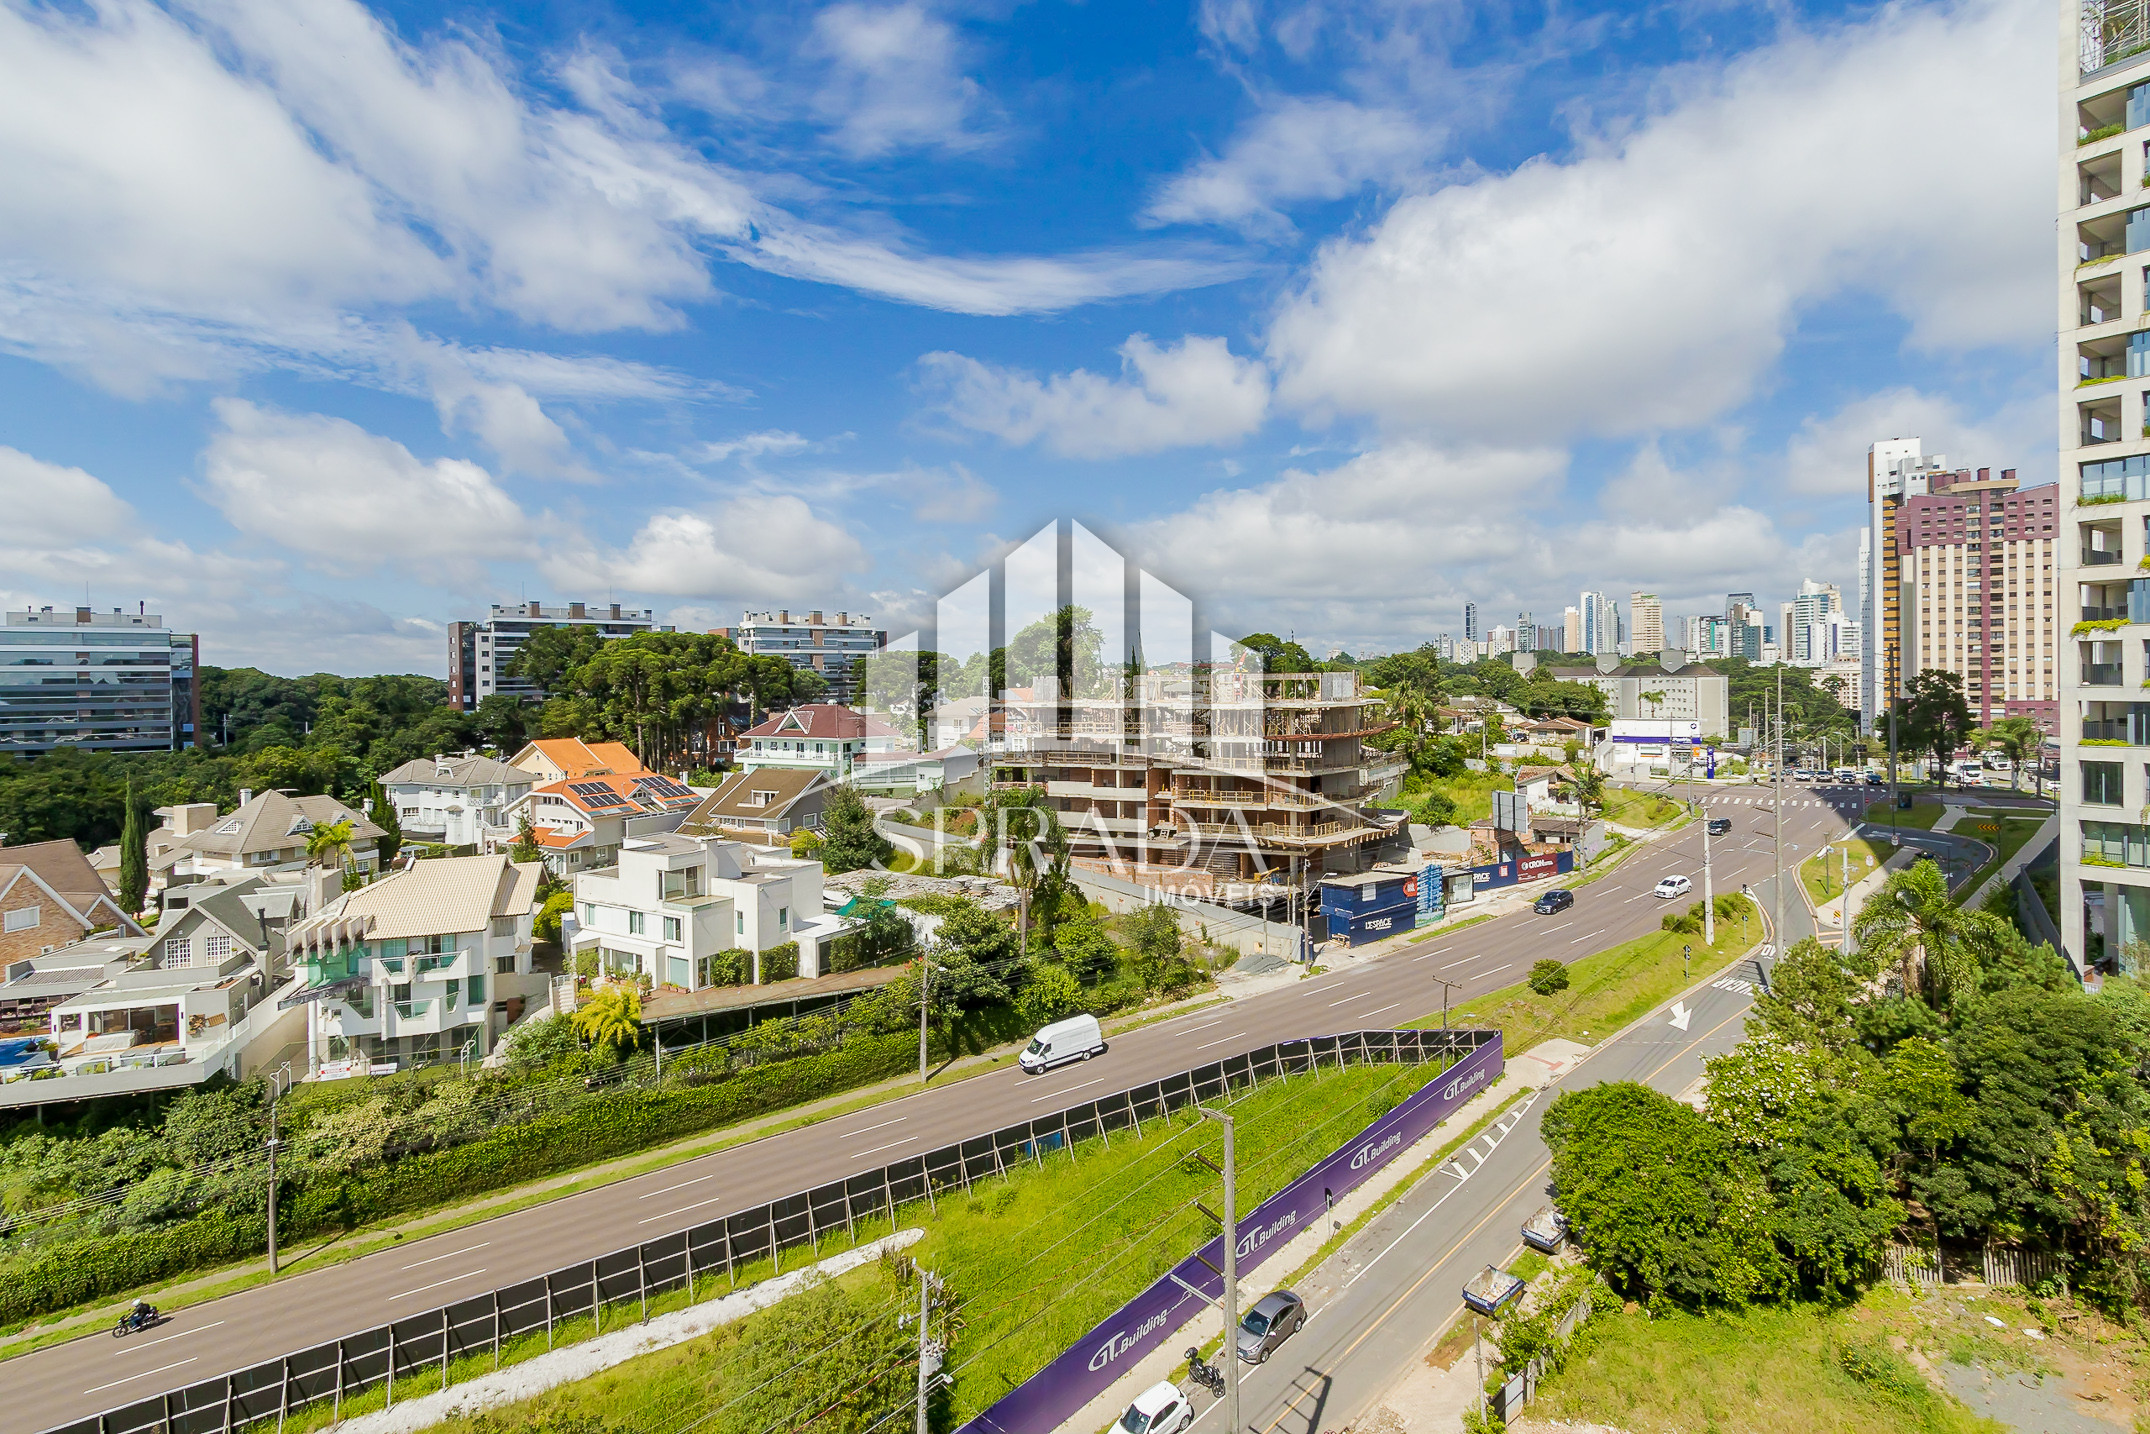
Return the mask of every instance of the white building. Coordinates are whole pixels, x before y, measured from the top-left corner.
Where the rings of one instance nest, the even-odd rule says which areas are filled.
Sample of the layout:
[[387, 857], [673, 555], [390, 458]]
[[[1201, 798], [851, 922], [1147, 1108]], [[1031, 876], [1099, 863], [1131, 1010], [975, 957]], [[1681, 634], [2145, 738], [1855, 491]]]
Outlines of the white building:
[[1630, 610], [1632, 625], [1632, 652], [1642, 655], [1658, 653], [1667, 647], [1661, 600], [1656, 594], [1637, 591], [1630, 594]]
[[1620, 637], [1620, 622], [1616, 602], [1606, 594], [1587, 590], [1580, 594], [1579, 606], [1581, 625], [1579, 650], [1596, 655], [1617, 654]]
[[547, 695], [533, 680], [508, 675], [506, 670], [533, 633], [542, 628], [560, 626], [587, 629], [608, 640], [626, 638], [645, 631], [673, 631], [670, 627], [657, 627], [653, 609], [624, 609], [617, 603], [598, 605], [578, 602], [552, 606], [533, 601], [510, 605], [492, 604], [487, 620], [452, 622], [449, 626], [449, 705], [471, 712], [487, 696], [498, 694], [536, 702]]
[[1728, 678], [1707, 667], [1683, 664], [1675, 654], [1666, 654], [1661, 661], [1623, 662], [1603, 656], [1595, 668], [1551, 668], [1553, 678], [1594, 686], [1606, 694], [1614, 719], [1697, 722], [1700, 736], [1728, 736]]
[[[743, 951], [748, 958], [741, 974], [748, 984], [790, 976], [819, 976], [829, 971], [828, 945], [848, 924], [824, 910], [822, 864], [761, 851], [735, 840], [681, 832], [629, 840], [621, 847], [617, 866], [578, 874], [573, 883], [579, 925], [572, 940], [575, 953], [595, 951], [603, 970], [618, 976], [648, 975], [656, 984], [690, 991], [725, 983], [711, 961], [722, 952]], [[796, 944], [795, 967], [787, 948]]]
[[840, 704], [851, 703], [859, 694], [859, 666], [864, 659], [887, 646], [887, 631], [873, 627], [870, 617], [839, 611], [829, 621], [820, 609], [797, 613], [787, 610], [745, 613], [736, 627], [717, 630], [749, 654], [780, 656], [799, 669], [813, 671], [829, 683], [828, 700]]
[[503, 828], [507, 809], [538, 784], [536, 774], [494, 759], [472, 755], [460, 757], [437, 756], [410, 761], [382, 775], [380, 782], [388, 801], [395, 809], [400, 827], [407, 839], [457, 846], [478, 846], [487, 839], [488, 829]]
[[283, 1000], [309, 1007], [308, 1065], [333, 1073], [361, 1073], [371, 1066], [419, 1064], [488, 1052], [500, 1032], [549, 989], [549, 976], [533, 970], [531, 929], [541, 868], [496, 855], [423, 860], [331, 902], [286, 932], [286, 956], [305, 984]]
[[162, 823], [145, 838], [153, 886], [177, 879], [300, 871], [309, 864], [308, 843], [316, 827], [341, 822], [350, 823], [349, 850], [343, 860], [363, 875], [377, 870], [380, 828], [338, 798], [322, 795], [293, 797], [277, 791], [256, 794], [242, 788], [239, 808], [220, 816], [214, 803], [194, 803], [155, 809]]
[[[2150, 335], [2135, 327], [2150, 304], [2142, 251], [2150, 248], [2150, 205], [2144, 141], [2150, 140], [2150, 50], [2141, 0], [2065, 0], [2060, 7], [2060, 108], [2057, 247], [2059, 538], [2055, 545], [2061, 626], [2096, 620], [2103, 629], [2066, 642], [2058, 683], [2061, 806], [2059, 921], [2065, 951], [2077, 963], [2134, 972], [2139, 942], [2150, 939], [2150, 830], [2142, 815], [2150, 799], [2150, 701], [2127, 700], [2150, 676], [2143, 650], [2150, 616], [2136, 596], [2144, 581], [2129, 579], [2150, 557], [2144, 543], [2150, 512], [2150, 408], [2143, 397], [2150, 374]], [[2109, 639], [2115, 673], [2094, 649]]]

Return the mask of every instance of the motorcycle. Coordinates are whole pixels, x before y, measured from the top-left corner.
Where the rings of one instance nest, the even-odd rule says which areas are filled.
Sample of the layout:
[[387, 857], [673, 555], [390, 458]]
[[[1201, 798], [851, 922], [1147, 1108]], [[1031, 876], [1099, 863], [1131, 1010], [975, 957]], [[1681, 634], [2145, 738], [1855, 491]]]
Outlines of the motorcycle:
[[116, 1339], [149, 1327], [158, 1322], [161, 1317], [155, 1306], [140, 1305], [121, 1314], [112, 1333]]
[[1200, 1350], [1191, 1346], [1185, 1353], [1190, 1378], [1194, 1383], [1221, 1398], [1225, 1390], [1224, 1376], [1219, 1370], [1202, 1360]]

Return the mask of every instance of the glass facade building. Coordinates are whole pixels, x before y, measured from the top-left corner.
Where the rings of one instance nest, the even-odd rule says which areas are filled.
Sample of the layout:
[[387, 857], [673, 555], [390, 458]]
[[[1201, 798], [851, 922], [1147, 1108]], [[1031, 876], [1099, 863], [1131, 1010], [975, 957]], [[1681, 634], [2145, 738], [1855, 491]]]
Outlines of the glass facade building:
[[99, 613], [85, 607], [8, 612], [0, 629], [0, 752], [34, 754], [67, 745], [99, 750], [172, 750], [197, 744], [199, 722], [198, 639], [192, 634], [170, 632], [160, 614]]

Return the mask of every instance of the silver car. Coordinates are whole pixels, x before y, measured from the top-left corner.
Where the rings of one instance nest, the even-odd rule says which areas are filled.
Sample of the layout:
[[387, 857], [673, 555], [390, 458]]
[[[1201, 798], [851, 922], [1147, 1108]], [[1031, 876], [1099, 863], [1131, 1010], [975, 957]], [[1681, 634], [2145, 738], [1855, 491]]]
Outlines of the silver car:
[[1302, 1299], [1291, 1291], [1277, 1291], [1263, 1297], [1241, 1320], [1237, 1341], [1238, 1356], [1244, 1361], [1257, 1364], [1265, 1362], [1271, 1351], [1302, 1326], [1307, 1318], [1307, 1310]]

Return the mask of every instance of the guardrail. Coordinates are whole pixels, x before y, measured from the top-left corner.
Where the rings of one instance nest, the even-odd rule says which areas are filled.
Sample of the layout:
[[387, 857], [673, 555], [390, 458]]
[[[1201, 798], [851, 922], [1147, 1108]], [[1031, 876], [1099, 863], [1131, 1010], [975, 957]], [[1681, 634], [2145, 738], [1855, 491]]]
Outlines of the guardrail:
[[496, 1364], [503, 1341], [544, 1330], [549, 1347], [560, 1320], [588, 1316], [600, 1331], [607, 1310], [632, 1303], [645, 1315], [650, 1296], [684, 1287], [696, 1299], [705, 1283], [737, 1288], [739, 1270], [767, 1257], [779, 1273], [784, 1252], [805, 1245], [816, 1251], [822, 1234], [854, 1234], [859, 1218], [897, 1217], [898, 1207], [972, 1185], [1080, 1139], [1130, 1128], [1239, 1088], [1331, 1064], [1410, 1063], [1463, 1058], [1500, 1038], [1491, 1030], [1378, 1030], [1290, 1040], [1228, 1058], [958, 1142], [551, 1272], [47, 1429], [52, 1434], [226, 1434], [327, 1402], [340, 1418], [344, 1400], [380, 1386], [392, 1404], [400, 1389], [412, 1394], [445, 1388], [453, 1361], [490, 1352]]

